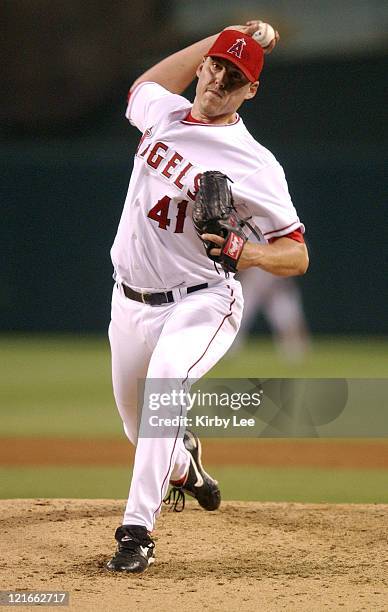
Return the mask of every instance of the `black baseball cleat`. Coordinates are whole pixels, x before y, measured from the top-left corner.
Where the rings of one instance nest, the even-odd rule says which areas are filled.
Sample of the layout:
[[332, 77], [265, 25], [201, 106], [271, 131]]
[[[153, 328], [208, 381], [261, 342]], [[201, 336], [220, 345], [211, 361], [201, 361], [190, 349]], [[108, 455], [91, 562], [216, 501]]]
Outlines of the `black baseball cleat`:
[[188, 494], [196, 499], [202, 508], [209, 511], [213, 511], [219, 508], [221, 501], [221, 495], [218, 482], [209, 475], [204, 469], [201, 462], [201, 443], [198, 437], [187, 428], [183, 440], [184, 445], [190, 456], [190, 463], [187, 478], [179, 487], [176, 483], [172, 483], [172, 488], [164, 501], [167, 505], [171, 505], [171, 509], [178, 512], [183, 510], [185, 504], [184, 493]]
[[124, 525], [117, 528], [115, 534], [115, 538], [118, 543], [118, 548], [114, 556], [107, 564], [107, 569], [113, 571], [133, 573], [143, 573], [154, 561], [154, 542], [149, 535], [145, 527], [136, 525]]

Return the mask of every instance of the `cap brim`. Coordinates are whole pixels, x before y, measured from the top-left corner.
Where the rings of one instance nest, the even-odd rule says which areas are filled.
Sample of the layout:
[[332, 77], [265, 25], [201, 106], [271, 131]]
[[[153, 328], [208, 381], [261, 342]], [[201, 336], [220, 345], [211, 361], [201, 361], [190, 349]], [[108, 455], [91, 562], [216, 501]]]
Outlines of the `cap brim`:
[[204, 57], [219, 57], [227, 60], [231, 63], [238, 67], [238, 68], [247, 78], [251, 82], [255, 82], [258, 80], [254, 76], [250, 71], [246, 69], [246, 67], [239, 62], [237, 57], [233, 56], [233, 55], [220, 52], [216, 52], [214, 53], [207, 53]]

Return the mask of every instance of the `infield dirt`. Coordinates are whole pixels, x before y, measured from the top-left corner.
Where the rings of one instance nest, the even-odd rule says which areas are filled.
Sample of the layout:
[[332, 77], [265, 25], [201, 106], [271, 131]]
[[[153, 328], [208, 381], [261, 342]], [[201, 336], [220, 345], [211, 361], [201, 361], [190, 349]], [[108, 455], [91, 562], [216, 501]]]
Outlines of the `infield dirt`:
[[[388, 469], [388, 446], [387, 439], [358, 439], [354, 440], [302, 439], [295, 440], [285, 439], [271, 440], [273, 439], [218, 440], [206, 439], [206, 464], [211, 465], [230, 465], [235, 466], [248, 465], [278, 467], [310, 467], [364, 469]], [[91, 465], [121, 465], [126, 466], [134, 459], [134, 448], [124, 439], [19, 438], [4, 438], [0, 439], [0, 466]]]
[[[388, 555], [387, 551], [388, 505], [320, 505], [288, 503], [224, 502], [218, 512], [206, 513], [193, 502], [188, 503], [183, 513], [162, 512], [154, 536], [156, 543], [156, 563], [142, 576], [110, 574], [104, 567], [115, 548], [113, 533], [121, 521], [124, 501], [104, 500], [4, 500], [0, 502], [1, 546], [1, 590], [70, 591], [70, 610], [111, 611], [115, 610], [166, 611], [176, 610], [243, 611], [299, 611], [340, 610], [384, 612], [388, 607]], [[33, 611], [37, 607], [22, 607]]]

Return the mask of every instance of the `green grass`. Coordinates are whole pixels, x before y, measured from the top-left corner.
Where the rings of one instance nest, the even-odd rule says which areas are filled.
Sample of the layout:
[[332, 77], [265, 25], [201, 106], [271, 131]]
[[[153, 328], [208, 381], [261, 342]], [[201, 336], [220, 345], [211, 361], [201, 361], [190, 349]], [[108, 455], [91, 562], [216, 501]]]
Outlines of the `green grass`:
[[383, 470], [333, 469], [299, 468], [280, 468], [250, 467], [238, 468], [217, 466], [211, 472], [222, 484], [222, 491], [225, 499], [233, 499], [267, 501], [290, 501], [306, 503], [388, 503], [387, 472]]
[[332, 337], [316, 337], [312, 343], [311, 351], [302, 361], [292, 364], [280, 359], [274, 348], [270, 339], [257, 339], [250, 342], [238, 353], [229, 353], [211, 372], [212, 377], [239, 378], [237, 377], [287, 378], [388, 378], [388, 338]]
[[[311, 469], [301, 468], [213, 467], [209, 466], [209, 471], [220, 481], [223, 499], [236, 499], [250, 501], [290, 501], [308, 503], [388, 503], [387, 474], [382, 470]], [[102, 498], [127, 499], [131, 471], [121, 467], [62, 467], [16, 468], [0, 468], [1, 498], [49, 498], [53, 497], [70, 498]]]
[[[109, 344], [106, 337], [52, 336], [31, 336], [10, 335], [0, 337], [1, 436], [32, 436], [109, 437], [122, 435], [121, 423], [114, 404], [111, 388]], [[320, 338], [314, 340], [312, 351], [302, 363], [292, 365], [282, 362], [274, 350], [271, 340], [267, 338], [258, 338], [251, 341], [244, 349], [225, 358], [208, 374], [212, 377], [228, 378], [249, 377], [344, 377], [348, 378], [387, 377], [388, 369], [388, 338]]]
[[54, 337], [33, 337], [23, 338], [15, 336], [2, 339], [0, 343], [0, 360], [3, 365], [0, 377], [0, 387], [2, 391], [1, 413], [2, 427], [2, 435], [25, 436], [49, 436], [53, 435], [82, 437], [86, 435], [103, 437], [121, 435], [121, 425], [114, 402], [111, 389], [109, 344], [106, 338]]

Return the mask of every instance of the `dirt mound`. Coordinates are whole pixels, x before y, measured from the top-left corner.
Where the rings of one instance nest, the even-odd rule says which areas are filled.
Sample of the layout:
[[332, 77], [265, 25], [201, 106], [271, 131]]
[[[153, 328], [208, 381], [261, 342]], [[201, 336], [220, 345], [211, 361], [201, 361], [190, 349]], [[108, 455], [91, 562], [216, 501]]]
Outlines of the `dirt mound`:
[[115, 546], [112, 534], [121, 521], [124, 502], [104, 500], [2, 500], [0, 504], [0, 522], [2, 535], [0, 590], [70, 591], [70, 609], [106, 611], [115, 610], [168, 611], [181, 609], [219, 611], [287, 610], [306, 611], [324, 610], [383, 611], [387, 609], [388, 593], [388, 557], [387, 553], [388, 505], [322, 505], [287, 503], [225, 502], [218, 512], [206, 513], [191, 501], [181, 515], [163, 510], [155, 533], [157, 562], [149, 571], [139, 577], [108, 573], [104, 567]]

